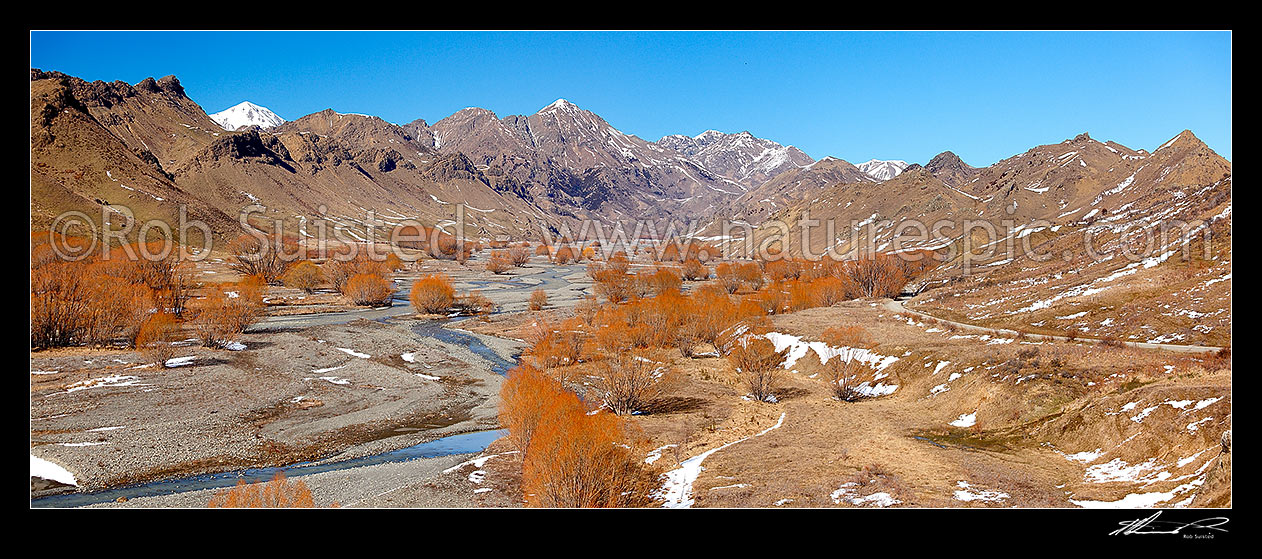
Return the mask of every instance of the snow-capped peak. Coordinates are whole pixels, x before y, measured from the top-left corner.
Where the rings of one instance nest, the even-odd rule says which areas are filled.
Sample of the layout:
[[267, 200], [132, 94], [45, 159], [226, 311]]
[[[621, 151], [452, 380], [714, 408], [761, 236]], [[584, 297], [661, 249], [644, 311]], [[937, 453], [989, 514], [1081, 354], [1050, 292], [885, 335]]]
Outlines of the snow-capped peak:
[[564, 98], [560, 98], [537, 112], [537, 114], [553, 110], [576, 108], [578, 107]]
[[713, 141], [718, 138], [720, 138], [727, 135], [716, 130], [711, 129], [703, 132], [693, 137], [694, 140], [697, 140], [703, 143], [708, 143]]
[[267, 108], [246, 101], [220, 112], [208, 115], [210, 118], [226, 130], [231, 131], [252, 125], [256, 125], [262, 128], [268, 128], [282, 124], [286, 121]]
[[884, 181], [894, 178], [908, 167], [908, 163], [901, 160], [884, 160], [873, 159], [855, 166], [866, 174], [879, 181]]

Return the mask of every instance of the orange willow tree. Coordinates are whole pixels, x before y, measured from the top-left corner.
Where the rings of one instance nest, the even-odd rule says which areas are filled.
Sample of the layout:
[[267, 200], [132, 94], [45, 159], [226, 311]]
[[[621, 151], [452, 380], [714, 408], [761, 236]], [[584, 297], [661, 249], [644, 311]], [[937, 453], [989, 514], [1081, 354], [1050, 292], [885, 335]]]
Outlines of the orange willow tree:
[[263, 297], [266, 287], [264, 280], [257, 276], [248, 276], [237, 282], [206, 285], [204, 297], [193, 301], [190, 309], [194, 316], [188, 323], [205, 347], [222, 347], [231, 342], [233, 337], [240, 334], [262, 314], [264, 308]]
[[564, 388], [561, 383], [529, 365], [511, 370], [501, 390], [500, 420], [509, 430], [509, 438], [523, 453], [522, 489], [529, 507], [633, 507], [654, 504], [650, 493], [655, 487], [657, 476], [630, 452], [625, 425], [620, 418], [605, 412], [589, 413], [576, 394]]
[[281, 473], [277, 473], [270, 481], [250, 483], [239, 480], [236, 486], [229, 490], [216, 492], [208, 504], [208, 508], [315, 508], [314, 500], [311, 492], [303, 481], [290, 481]]
[[356, 305], [367, 306], [374, 306], [388, 303], [393, 292], [390, 282], [378, 274], [362, 273], [353, 276], [346, 282], [344, 292]]
[[439, 314], [448, 312], [455, 300], [455, 291], [449, 277], [444, 274], [431, 274], [418, 279], [413, 283], [409, 297], [412, 304], [418, 313]]
[[137, 243], [113, 248], [102, 254], [88, 255], [79, 260], [63, 260], [54, 247], [77, 247], [83, 251], [93, 246], [91, 240], [41, 233], [32, 233], [30, 281], [31, 349], [78, 345], [134, 345], [141, 326], [150, 315], [156, 312], [168, 312], [182, 316], [191, 291], [188, 266], [179, 260], [179, 247], [169, 247], [159, 243]]

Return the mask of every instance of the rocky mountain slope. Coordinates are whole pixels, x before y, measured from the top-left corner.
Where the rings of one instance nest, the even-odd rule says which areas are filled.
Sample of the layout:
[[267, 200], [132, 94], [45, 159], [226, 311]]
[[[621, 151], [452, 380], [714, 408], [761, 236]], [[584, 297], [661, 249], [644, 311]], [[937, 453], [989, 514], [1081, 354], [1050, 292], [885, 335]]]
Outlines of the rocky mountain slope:
[[718, 209], [714, 216], [757, 225], [789, 205], [813, 200], [827, 193], [834, 185], [847, 184], [871, 184], [877, 181], [845, 160], [832, 157], [826, 157], [807, 165], [786, 170]]
[[128, 212], [137, 220], [162, 219], [178, 224], [178, 206], [187, 205], [189, 219], [199, 219], [222, 231], [229, 229], [233, 217], [176, 184], [171, 170], [187, 162], [224, 132], [184, 95], [178, 80], [170, 76], [157, 80], [147, 79], [134, 86], [121, 82], [88, 82], [62, 74], [31, 69], [31, 220], [33, 229], [48, 228], [57, 216], [69, 211], [81, 211], [99, 225], [104, 215], [122, 225]]
[[745, 193], [749, 186], [713, 170], [679, 151], [620, 132], [600, 117], [561, 98], [531, 116], [513, 115], [502, 118], [480, 107], [464, 109], [431, 125], [416, 120], [405, 127], [419, 137], [432, 137], [432, 147], [444, 154], [462, 153], [488, 173], [509, 177], [523, 187], [523, 194], [537, 201], [544, 210], [564, 217], [597, 219], [603, 221], [669, 217], [680, 218], [713, 210], [716, 205]]
[[980, 172], [971, 187], [991, 209], [1024, 206], [1043, 221], [1019, 221], [1005, 238], [1029, 245], [1030, 250], [981, 258], [983, 273], [963, 278], [961, 261], [936, 273], [919, 304], [986, 325], [1022, 325], [1085, 337], [1179, 344], [1230, 345], [1231, 315], [1231, 164], [1186, 130], [1150, 153], [1128, 149], [1112, 142], [1102, 143], [1083, 135], [1057, 145], [1040, 147]]
[[748, 189], [752, 189], [785, 172], [809, 165], [815, 161], [796, 147], [782, 145], [771, 140], [757, 138], [747, 131], [736, 134], [726, 134], [712, 129], [695, 136], [671, 135], [656, 141], [656, 145], [679, 152], [719, 175], [740, 183]]
[[[956, 320], [1000, 327], [1023, 327], [1087, 337], [1113, 337], [1125, 340], [1216, 345], [1230, 342], [1231, 164], [1186, 130], [1151, 153], [1081, 135], [1061, 143], [1039, 146], [982, 169], [969, 168], [947, 153], [934, 158], [932, 166], [912, 166], [898, 176], [875, 186], [864, 181], [826, 185], [819, 195], [788, 204], [766, 217], [791, 224], [788, 236], [765, 226], [748, 238], [722, 239], [731, 250], [755, 246], [775, 237], [793, 254], [832, 254], [849, 257], [865, 253], [923, 249], [937, 250], [949, 260], [923, 281], [924, 293], [911, 304]], [[809, 230], [803, 246], [801, 222], [807, 217], [823, 222]]]
[[934, 175], [948, 185], [955, 186], [968, 182], [977, 174], [978, 170], [964, 163], [957, 155], [950, 151], [945, 151], [932, 158], [924, 167]]
[[[459, 202], [467, 204], [465, 233], [474, 238], [538, 236], [541, 229], [554, 228], [557, 219], [532, 204], [510, 177], [490, 177], [461, 154], [439, 154], [402, 128], [377, 118], [323, 111], [267, 130], [251, 127], [233, 132], [225, 131], [186, 95], [174, 76], [135, 84], [88, 82], [58, 73], [32, 70], [32, 228], [46, 227], [61, 212], [76, 210], [94, 216], [132, 211], [139, 220], [159, 217], [176, 224], [179, 204], [189, 205], [189, 218], [207, 221], [217, 235], [239, 235], [238, 217], [244, 207], [259, 203], [267, 210], [251, 217], [282, 220], [284, 230], [297, 235], [300, 223], [323, 218], [346, 229], [345, 240], [364, 239], [373, 226], [379, 235], [408, 217], [428, 226], [450, 227]], [[375, 223], [368, 223], [368, 209], [376, 211]]]

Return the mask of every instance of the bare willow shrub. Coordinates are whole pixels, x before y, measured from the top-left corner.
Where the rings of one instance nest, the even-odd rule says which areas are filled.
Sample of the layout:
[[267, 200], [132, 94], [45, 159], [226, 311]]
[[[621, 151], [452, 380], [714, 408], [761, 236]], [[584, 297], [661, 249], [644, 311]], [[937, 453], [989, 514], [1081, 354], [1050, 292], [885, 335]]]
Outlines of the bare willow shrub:
[[31, 301], [31, 347], [36, 348], [61, 347], [83, 342], [90, 325], [89, 310], [93, 303], [88, 277], [84, 266], [77, 262], [52, 261], [32, 268], [30, 273]]
[[654, 500], [649, 496], [658, 483], [657, 477], [630, 448], [627, 427], [618, 417], [607, 413], [590, 413], [574, 392], [565, 389], [562, 383], [530, 365], [522, 365], [509, 371], [501, 387], [499, 413], [501, 423], [509, 432], [508, 439], [523, 455], [522, 490], [528, 507], [627, 507], [652, 505]]
[[456, 296], [453, 300], [451, 307], [454, 311], [463, 316], [473, 316], [486, 315], [495, 311], [496, 307], [494, 302], [484, 295], [477, 291], [472, 291], [468, 293]]
[[598, 362], [595, 368], [595, 390], [608, 409], [619, 416], [646, 411], [653, 402], [662, 395], [673, 372], [668, 364], [656, 362], [641, 354], [629, 351], [624, 351]]
[[875, 373], [875, 369], [869, 364], [863, 362], [851, 355], [838, 355], [829, 360], [824, 366], [824, 376], [834, 397], [842, 401], [853, 402], [864, 398], [868, 395], [859, 388], [865, 379], [870, 379]]
[[682, 264], [682, 276], [684, 280], [691, 281], [707, 280], [710, 274], [710, 270], [696, 258], [686, 259]]
[[600, 305], [594, 296], [587, 296], [574, 305], [574, 313], [585, 325], [589, 326], [593, 325], [595, 319], [600, 307]]
[[294, 238], [272, 235], [261, 235], [262, 238], [251, 235], [242, 235], [230, 244], [229, 251], [231, 255], [228, 261], [228, 267], [246, 276], [260, 276], [266, 284], [279, 285], [281, 278], [291, 265], [299, 260], [300, 249], [297, 242]]
[[158, 312], [152, 314], [144, 321], [136, 338], [136, 347], [141, 350], [142, 354], [147, 362], [156, 364], [160, 367], [165, 367], [166, 362], [175, 357], [175, 348], [172, 344], [177, 338], [180, 327], [178, 320], [173, 314], [165, 312]]
[[547, 321], [540, 321], [531, 335], [532, 346], [525, 351], [524, 355], [530, 358], [534, 366], [544, 370], [578, 363], [582, 357], [583, 337], [574, 327], [578, 326], [569, 319], [558, 325]]
[[539, 424], [551, 420], [551, 415], [557, 412], [557, 408], [550, 406], [557, 395], [563, 393], [564, 389], [560, 383], [526, 362], [507, 371], [505, 382], [501, 383], [499, 412], [498, 416], [501, 425], [509, 431], [508, 439], [518, 451], [525, 453], [530, 446], [531, 439]]
[[323, 274], [317, 265], [308, 260], [303, 260], [293, 265], [282, 277], [283, 284], [287, 287], [301, 290], [309, 294], [315, 291], [323, 281]]
[[95, 273], [89, 267], [87, 283], [90, 303], [87, 309], [87, 327], [84, 337], [85, 342], [101, 345], [107, 345], [117, 340], [122, 340], [129, 346], [134, 346], [135, 339], [143, 322], [154, 309], [152, 290], [142, 283], [130, 283], [117, 277]]
[[523, 267], [528, 263], [531, 257], [531, 252], [527, 247], [512, 247], [508, 252], [508, 258], [514, 267]]
[[32, 349], [85, 344], [110, 345], [120, 343], [133, 347], [142, 324], [154, 312], [167, 312], [180, 316], [190, 296], [189, 266], [178, 259], [178, 251], [162, 248], [161, 243], [134, 244], [115, 248], [102, 255], [78, 261], [61, 261], [45, 242], [32, 247], [30, 279], [31, 341]]
[[233, 337], [241, 333], [260, 316], [263, 310], [263, 294], [265, 287], [262, 279], [256, 276], [248, 276], [239, 282], [213, 285], [207, 287], [205, 297], [193, 302], [196, 314], [190, 322], [192, 329], [206, 347], [222, 347], [231, 342]]
[[382, 262], [385, 269], [390, 272], [396, 272], [407, 267], [406, 263], [395, 253], [391, 251]]
[[510, 258], [507, 250], [498, 250], [493, 252], [491, 257], [485, 266], [486, 271], [499, 275], [505, 273], [509, 270], [514, 267], [514, 263]]
[[723, 262], [716, 265], [714, 270], [714, 274], [720, 285], [730, 294], [736, 293], [740, 288], [742, 283], [738, 275], [738, 268], [735, 264]]
[[620, 303], [632, 298], [635, 293], [633, 282], [634, 278], [626, 273], [614, 268], [601, 267], [596, 265], [598, 267], [588, 270], [594, 282], [593, 288], [597, 295], [604, 297], [609, 303]]
[[888, 255], [873, 255], [847, 262], [846, 273], [859, 297], [894, 297], [898, 295], [905, 282], [903, 274], [896, 257]]
[[782, 314], [790, 304], [790, 299], [789, 294], [785, 292], [786, 287], [785, 282], [778, 282], [768, 286], [753, 296], [754, 301], [760, 306], [765, 314]]
[[774, 393], [778, 385], [781, 366], [788, 352], [788, 347], [777, 352], [773, 343], [763, 338], [748, 336], [737, 343], [727, 357], [737, 370], [751, 396], [758, 401], [775, 402]]
[[545, 308], [548, 303], [547, 293], [541, 289], [536, 289], [531, 293], [528, 304], [529, 304], [529, 309], [533, 311], [539, 311]]
[[384, 278], [389, 272], [386, 262], [372, 259], [365, 251], [359, 251], [352, 257], [336, 257], [331, 259], [323, 265], [323, 275], [335, 291], [346, 295], [346, 285], [350, 278], [360, 274], [367, 274], [376, 275]]

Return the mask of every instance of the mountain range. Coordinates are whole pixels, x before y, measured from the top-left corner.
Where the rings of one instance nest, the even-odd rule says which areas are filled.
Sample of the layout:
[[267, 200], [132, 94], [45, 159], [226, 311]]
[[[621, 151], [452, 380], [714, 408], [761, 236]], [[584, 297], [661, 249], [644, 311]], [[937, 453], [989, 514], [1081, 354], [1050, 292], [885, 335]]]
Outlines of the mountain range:
[[[343, 241], [366, 239], [410, 218], [453, 234], [457, 207], [463, 203], [466, 238], [539, 238], [542, 231], [580, 230], [581, 219], [607, 223], [663, 218], [702, 225], [692, 236], [733, 250], [753, 246], [777, 247], [793, 255], [832, 253], [851, 256], [873, 250], [953, 249], [953, 259], [924, 277], [922, 302], [949, 316], [995, 325], [1048, 324], [1088, 311], [1096, 323], [1074, 326], [1136, 336], [1151, 329], [1187, 342], [1220, 342], [1230, 329], [1230, 276], [1231, 164], [1186, 130], [1151, 152], [1083, 135], [1033, 148], [979, 169], [946, 150], [924, 164], [874, 159], [856, 166], [835, 156], [814, 160], [798, 149], [743, 132], [670, 135], [653, 142], [622, 132], [597, 115], [561, 98], [530, 115], [499, 116], [483, 108], [467, 108], [431, 124], [421, 119], [399, 126], [376, 117], [325, 110], [288, 121], [251, 102], [208, 116], [173, 75], [132, 84], [83, 80], [57, 72], [31, 71], [31, 230], [45, 229], [63, 212], [179, 222], [182, 205], [188, 218], [206, 221], [215, 236], [238, 235], [241, 208], [258, 205], [252, 219], [273, 218], [298, 235], [306, 222], [321, 218], [344, 229]], [[1216, 240], [1193, 238], [1193, 245], [1206, 254], [1191, 260], [1169, 258], [1181, 247], [1162, 237], [1144, 259], [1115, 258], [1134, 233], [1158, 229], [1179, 222]], [[952, 223], [956, 228], [970, 219], [1006, 226], [982, 240], [977, 231], [952, 230], [895, 245], [900, 223]], [[990, 247], [1025, 243], [1066, 257], [1038, 261], [995, 253]], [[1089, 259], [1083, 248], [1095, 244], [1113, 256]], [[806, 218], [832, 223], [836, 227], [805, 230]]]
[[[530, 115], [503, 116], [472, 106], [431, 124], [421, 119], [399, 126], [373, 116], [321, 111], [288, 122], [264, 107], [246, 102], [209, 116], [188, 96], [174, 75], [137, 83], [87, 81], [60, 73], [32, 69], [32, 222], [38, 227], [69, 208], [98, 214], [103, 206], [126, 205], [141, 216], [170, 214], [173, 202], [184, 202], [219, 231], [221, 224], [232, 224], [241, 206], [257, 201], [273, 215], [297, 222], [321, 212], [367, 235], [362, 213], [371, 207], [386, 223], [411, 216], [434, 225], [453, 219], [453, 202], [462, 201], [474, 209], [469, 236], [537, 236], [538, 231], [589, 218], [604, 222], [650, 218], [699, 219], [734, 218], [752, 224], [810, 209], [817, 213], [871, 217], [988, 214], [1011, 205], [1017, 218], [1072, 219], [1065, 210], [1116, 185], [1113, 176], [1143, 165], [1147, 152], [1083, 136], [1061, 143], [1083, 147], [1061, 160], [1036, 160], [1029, 154], [1056, 151], [1061, 144], [1043, 145], [985, 168], [972, 168], [948, 150], [923, 165], [897, 160], [872, 160], [856, 165], [831, 156], [815, 161], [801, 150], [749, 134], [708, 130], [694, 136], [676, 134], [652, 142], [620, 131], [598, 115], [561, 98]], [[1229, 174], [1230, 163], [1205, 148], [1215, 164]]]

